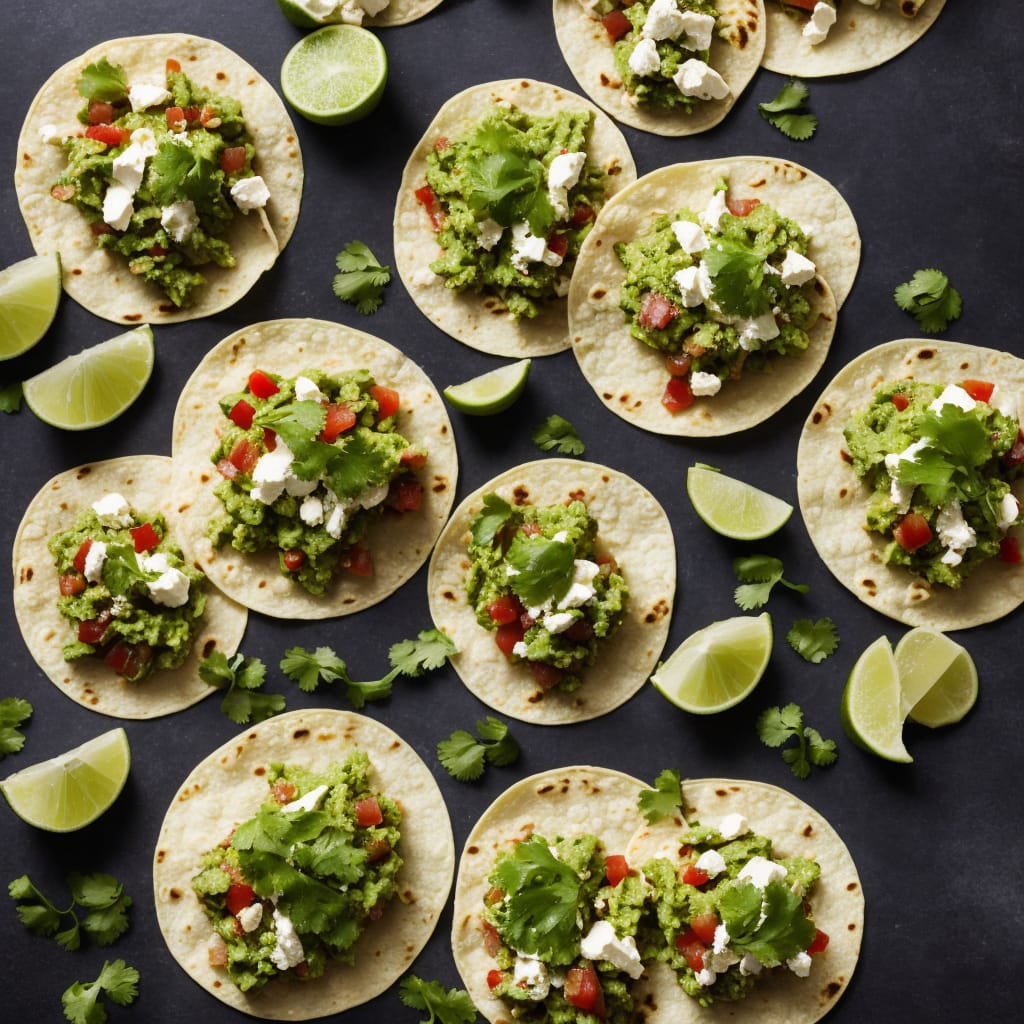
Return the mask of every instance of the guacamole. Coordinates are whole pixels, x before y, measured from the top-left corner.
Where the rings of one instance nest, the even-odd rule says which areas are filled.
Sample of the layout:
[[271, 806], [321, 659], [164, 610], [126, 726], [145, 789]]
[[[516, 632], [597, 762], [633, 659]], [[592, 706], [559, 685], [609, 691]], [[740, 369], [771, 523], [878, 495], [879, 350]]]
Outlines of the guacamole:
[[190, 80], [174, 59], [155, 71], [161, 81], [129, 81], [124, 69], [104, 58], [87, 66], [76, 84], [86, 102], [78, 116], [84, 130], [62, 138], [53, 125], [51, 141], [62, 146], [68, 165], [50, 189], [55, 200], [73, 204], [89, 222], [97, 247], [122, 255], [131, 273], [160, 287], [175, 307], [187, 307], [204, 281], [202, 266], [234, 267], [236, 258], [225, 236], [236, 214], [262, 209], [270, 197], [265, 182], [252, 170], [255, 150], [238, 101], [206, 90]]
[[134, 511], [120, 494], [111, 492], [80, 513], [72, 527], [51, 537], [47, 546], [54, 559], [58, 583], [57, 608], [76, 636], [63, 647], [66, 662], [88, 657], [99, 657], [118, 675], [132, 683], [142, 681], [156, 670], [177, 668], [187, 659], [203, 621], [206, 599], [203, 589], [204, 573], [184, 560], [181, 550], [168, 539], [165, 517]]
[[401, 814], [396, 803], [370, 786], [371, 761], [359, 750], [342, 763], [333, 763], [318, 771], [274, 763], [266, 775], [269, 791], [260, 810], [204, 855], [191, 884], [217, 937], [210, 949], [211, 961], [225, 967], [230, 980], [243, 992], [256, 991], [274, 977], [317, 978], [331, 960], [354, 963], [353, 946], [363, 931], [386, 912], [386, 905], [397, 893], [396, 877], [404, 861], [399, 853]]
[[1021, 507], [1010, 488], [1024, 467], [1024, 444], [1015, 410], [1002, 411], [997, 384], [977, 380], [948, 385], [914, 380], [901, 380], [878, 387], [870, 404], [847, 422], [843, 432], [853, 471], [872, 489], [864, 527], [887, 538], [882, 557], [886, 565], [901, 565], [933, 582], [957, 589], [973, 569], [988, 559], [1007, 555], [1007, 530], [1021, 521]]
[[606, 173], [588, 160], [587, 146], [594, 119], [593, 111], [563, 109], [552, 115], [531, 115], [511, 105], [493, 107], [469, 132], [456, 138], [439, 137], [427, 157], [426, 182], [415, 194], [429, 216], [443, 253], [429, 265], [432, 272], [443, 277], [448, 288], [497, 296], [513, 318], [535, 318], [546, 301], [565, 295], [577, 254], [607, 191]]
[[581, 686], [583, 669], [595, 663], [601, 642], [612, 636], [622, 621], [630, 591], [612, 555], [601, 548], [598, 523], [581, 499], [550, 506], [512, 506], [494, 492], [483, 497], [483, 507], [472, 521], [466, 593], [479, 625], [495, 633], [495, 641], [507, 658], [527, 664], [540, 686], [571, 691]]
[[208, 524], [207, 535], [215, 547], [229, 545], [240, 552], [277, 551], [280, 571], [314, 595], [323, 594], [342, 570], [360, 576], [373, 575], [372, 553], [365, 544], [367, 530], [380, 516], [418, 511], [423, 489], [414, 472], [426, 463], [426, 453], [413, 445], [396, 429], [401, 397], [394, 389], [378, 384], [367, 369], [332, 376], [313, 368], [291, 378], [253, 370], [245, 390], [225, 396], [219, 403], [225, 419], [220, 441], [211, 458], [222, 478], [213, 490], [224, 510]]

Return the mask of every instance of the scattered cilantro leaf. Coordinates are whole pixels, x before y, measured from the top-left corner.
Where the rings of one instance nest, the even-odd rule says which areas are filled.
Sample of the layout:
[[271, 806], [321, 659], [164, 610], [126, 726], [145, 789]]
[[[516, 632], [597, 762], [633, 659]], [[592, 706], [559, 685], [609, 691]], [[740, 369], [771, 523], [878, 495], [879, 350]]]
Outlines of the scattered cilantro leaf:
[[15, 413], [20, 411], [23, 394], [22, 386], [21, 382], [15, 382], [0, 387], [0, 411], [7, 413]]
[[418, 632], [417, 639], [399, 641], [389, 649], [389, 662], [398, 673], [411, 677], [418, 677], [425, 671], [435, 670], [442, 667], [448, 658], [458, 652], [454, 642], [445, 634], [436, 627]]
[[73, 1024], [105, 1024], [108, 1018], [107, 1011], [101, 999], [104, 994], [117, 1005], [126, 1006], [131, 1004], [138, 995], [139, 972], [135, 968], [127, 966], [124, 960], [118, 959], [112, 962], [105, 961], [99, 975], [95, 981], [89, 983], [75, 982], [62, 993], [62, 1003], [65, 1018]]
[[585, 450], [585, 444], [579, 436], [575, 428], [568, 420], [557, 414], [552, 414], [534, 429], [532, 439], [535, 445], [543, 451], [550, 451], [554, 450], [564, 455], [582, 455]]
[[303, 692], [315, 692], [321, 683], [331, 683], [341, 680], [347, 680], [347, 671], [345, 663], [339, 658], [331, 648], [321, 646], [312, 651], [297, 646], [288, 649], [280, 663], [280, 667], [283, 673], [297, 683]]
[[0, 698], [0, 761], [5, 755], [19, 752], [24, 746], [25, 738], [19, 729], [31, 716], [33, 712], [33, 707], [28, 701], [15, 697]]
[[352, 241], [336, 256], [336, 263], [339, 273], [333, 278], [333, 290], [336, 297], [355, 306], [357, 311], [365, 315], [373, 313], [383, 302], [383, 289], [391, 280], [391, 267], [380, 264], [370, 249], [361, 241]]
[[219, 171], [215, 164], [195, 148], [164, 141], [150, 161], [150, 174], [147, 180], [155, 201], [165, 207], [183, 199], [200, 202], [217, 190], [215, 175]]
[[318, 402], [308, 401], [295, 401], [264, 410], [254, 418], [254, 425], [271, 429], [282, 438], [294, 455], [291, 469], [301, 480], [319, 479], [329, 461], [337, 455], [337, 449], [332, 445], [317, 439], [325, 424], [326, 418], [325, 408]]
[[71, 894], [71, 904], [65, 909], [59, 908], [39, 890], [26, 874], [16, 879], [8, 885], [8, 893], [16, 902], [16, 912], [23, 925], [33, 933], [45, 937], [53, 937], [66, 950], [76, 950], [80, 947], [83, 932], [99, 946], [109, 946], [128, 929], [127, 912], [133, 903], [121, 884], [112, 875], [101, 873], [72, 873], [66, 878]]
[[286, 702], [283, 695], [259, 692], [265, 680], [265, 665], [259, 658], [248, 658], [238, 652], [229, 659], [223, 652], [215, 650], [199, 663], [199, 674], [201, 679], [210, 685], [227, 691], [221, 703], [221, 711], [236, 724], [259, 723], [285, 710]]
[[557, 601], [565, 596], [573, 582], [575, 547], [571, 543], [549, 539], [539, 535], [533, 536], [517, 533], [506, 554], [507, 563], [516, 570], [516, 574], [509, 577], [509, 585], [527, 607], [538, 607], [550, 598]]
[[76, 82], [77, 91], [86, 99], [107, 102], [114, 102], [128, 97], [129, 85], [126, 73], [121, 66], [112, 64], [104, 55], [99, 61], [89, 64]]
[[495, 537], [510, 517], [512, 513], [512, 506], [496, 494], [491, 493], [484, 496], [482, 509], [476, 514], [471, 525], [473, 541], [475, 545], [490, 545]]
[[413, 974], [404, 976], [400, 984], [399, 993], [402, 1003], [413, 1009], [429, 1013], [429, 1018], [422, 1024], [474, 1024], [478, 1019], [476, 1008], [469, 994], [464, 990], [454, 988], [447, 990], [438, 982], [433, 980], [425, 980]]
[[342, 499], [354, 499], [365, 493], [368, 488], [376, 488], [388, 482], [392, 468], [387, 452], [376, 446], [370, 432], [357, 431], [346, 435], [340, 442], [340, 448], [336, 445], [327, 445], [334, 455], [325, 468], [323, 479], [332, 492]]
[[812, 137], [817, 127], [817, 117], [811, 113], [801, 109], [806, 106], [809, 95], [809, 90], [806, 84], [793, 77], [782, 88], [772, 101], [757, 104], [762, 117], [788, 137], [796, 141], [804, 141]]
[[797, 704], [790, 703], [782, 707], [769, 707], [759, 715], [756, 726], [759, 738], [767, 746], [774, 748], [782, 747], [791, 738], [797, 738], [797, 746], [783, 749], [781, 754], [795, 776], [801, 778], [808, 777], [812, 766], [826, 767], [834, 763], [838, 755], [834, 741], [823, 739], [818, 731], [805, 725], [803, 721], [803, 712]]
[[950, 283], [946, 274], [939, 270], [932, 268], [917, 270], [910, 281], [898, 285], [893, 294], [898, 306], [912, 315], [925, 332], [936, 333], [945, 330], [949, 323], [960, 316], [962, 309], [962, 299], [960, 294]]
[[812, 621], [803, 617], [795, 621], [787, 634], [786, 639], [795, 652], [806, 660], [814, 664], [818, 664], [834, 652], [839, 644], [838, 634], [834, 623], [828, 616]]
[[520, 751], [519, 745], [511, 735], [506, 724], [491, 715], [484, 720], [476, 723], [477, 738], [465, 730], [457, 730], [437, 744], [437, 756], [445, 768], [457, 781], [474, 781], [482, 776], [487, 762], [500, 766], [507, 766], [518, 758]]
[[809, 589], [809, 585], [792, 583], [783, 577], [783, 563], [777, 558], [765, 555], [752, 555], [734, 559], [733, 564], [734, 571], [741, 585], [734, 590], [734, 598], [740, 609], [751, 610], [761, 607], [767, 603], [772, 589], [777, 583], [800, 593], [806, 593]]
[[778, 966], [807, 948], [815, 936], [815, 925], [805, 914], [802, 897], [780, 882], [769, 882], [763, 890], [749, 883], [732, 887], [723, 893], [720, 903], [721, 919], [728, 929], [730, 945], [739, 953], [750, 953], [766, 966]]
[[679, 809], [682, 800], [680, 772], [676, 769], [665, 769], [657, 777], [654, 788], [640, 791], [638, 799], [638, 808], [648, 822], [652, 824], [666, 817], [674, 815]]

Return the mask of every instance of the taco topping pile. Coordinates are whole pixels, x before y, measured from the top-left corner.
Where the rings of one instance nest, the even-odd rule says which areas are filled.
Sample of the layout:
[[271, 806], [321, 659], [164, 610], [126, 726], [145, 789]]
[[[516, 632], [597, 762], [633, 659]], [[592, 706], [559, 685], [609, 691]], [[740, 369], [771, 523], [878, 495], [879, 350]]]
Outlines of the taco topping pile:
[[[801, 35], [808, 44], [814, 46], [821, 44], [827, 39], [830, 30], [837, 20], [837, 12], [843, 0], [779, 0], [785, 12], [792, 17], [801, 19], [803, 23]], [[924, 0], [900, 0], [898, 6], [901, 14], [907, 17], [914, 17], [923, 5]], [[876, 9], [880, 7], [882, 0], [858, 0], [861, 5]], [[847, 0], [847, 6], [853, 6], [852, 0]]]

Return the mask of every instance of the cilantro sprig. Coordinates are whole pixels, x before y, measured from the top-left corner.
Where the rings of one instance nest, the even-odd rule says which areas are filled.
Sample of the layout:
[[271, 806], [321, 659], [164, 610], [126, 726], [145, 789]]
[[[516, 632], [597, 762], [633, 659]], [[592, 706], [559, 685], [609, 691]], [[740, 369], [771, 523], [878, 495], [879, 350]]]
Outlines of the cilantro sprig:
[[910, 281], [898, 285], [894, 292], [894, 299], [899, 307], [913, 316], [923, 330], [929, 333], [937, 333], [945, 330], [949, 323], [960, 316], [962, 309], [962, 296], [951, 284], [946, 274], [936, 268], [917, 269]]
[[556, 451], [561, 454], [570, 455], [582, 455], [585, 450], [585, 444], [571, 422], [557, 414], [552, 414], [535, 427], [532, 436], [533, 443], [542, 451]]
[[111, 962], [105, 961], [98, 977], [90, 983], [75, 982], [62, 993], [62, 1004], [65, 1018], [73, 1024], [104, 1024], [109, 1019], [106, 1008], [101, 1000], [104, 995], [117, 1005], [128, 1006], [134, 1001], [138, 994], [139, 971], [127, 965], [122, 958]]
[[804, 141], [812, 137], [817, 127], [817, 119], [815, 115], [803, 109], [809, 97], [809, 90], [805, 83], [793, 77], [782, 88], [772, 100], [757, 104], [762, 117], [788, 137], [796, 141]]
[[199, 202], [217, 192], [218, 187], [215, 176], [220, 170], [212, 161], [191, 147], [163, 141], [151, 159], [148, 183], [155, 201], [165, 206], [184, 199]]
[[75, 872], [66, 877], [72, 900], [66, 909], [58, 908], [25, 874], [9, 882], [8, 893], [16, 902], [16, 912], [23, 925], [34, 934], [45, 937], [52, 937], [65, 949], [71, 951], [80, 949], [83, 933], [99, 946], [109, 946], [128, 929], [129, 924], [127, 912], [133, 903], [122, 884], [109, 874], [99, 873], [84, 874]]
[[742, 609], [751, 610], [761, 607], [766, 604], [775, 585], [780, 583], [789, 589], [805, 594], [809, 589], [809, 585], [793, 583], [783, 577], [784, 568], [781, 560], [772, 556], [756, 554], [733, 559], [733, 569], [740, 583], [734, 592], [735, 603]]
[[728, 930], [730, 946], [739, 954], [748, 953], [756, 957], [762, 965], [776, 966], [795, 956], [808, 947], [815, 935], [815, 925], [806, 915], [803, 905], [803, 898], [782, 883], [774, 882], [761, 889], [751, 884], [738, 885], [727, 888], [722, 894], [719, 907], [723, 922]]
[[30, 718], [33, 712], [33, 707], [29, 702], [21, 698], [14, 697], [0, 698], [0, 761], [7, 755], [19, 752], [24, 747], [25, 737], [19, 730], [21, 726]]
[[765, 267], [769, 252], [753, 245], [749, 246], [728, 238], [721, 238], [705, 252], [704, 261], [713, 283], [712, 296], [717, 304], [728, 313], [748, 317], [757, 317], [767, 312], [771, 307], [774, 295], [768, 286]]
[[128, 97], [129, 89], [129, 82], [123, 67], [111, 63], [104, 55], [100, 60], [87, 65], [76, 83], [77, 91], [86, 99], [112, 103]]
[[838, 632], [833, 621], [826, 616], [813, 621], [804, 617], [795, 621], [786, 636], [787, 641], [795, 652], [809, 662], [817, 664], [835, 652], [839, 642]]
[[247, 657], [238, 652], [229, 659], [223, 652], [215, 650], [199, 663], [199, 674], [201, 679], [210, 685], [227, 691], [221, 703], [221, 711], [236, 724], [259, 723], [285, 710], [286, 701], [283, 695], [259, 692], [265, 681], [266, 666], [259, 658]]
[[499, 766], [506, 766], [515, 762], [520, 754], [519, 745], [509, 731], [507, 724], [492, 716], [487, 716], [485, 720], [476, 722], [476, 737], [466, 730], [456, 730], [447, 738], [437, 744], [437, 755], [444, 768], [458, 781], [474, 781], [482, 776], [487, 763]]
[[823, 739], [818, 731], [804, 724], [802, 709], [794, 702], [781, 707], [769, 707], [759, 715], [756, 725], [758, 736], [765, 745], [772, 748], [779, 748], [795, 737], [797, 745], [782, 749], [782, 758], [790, 767], [793, 774], [800, 778], [808, 778], [812, 766], [826, 767], [834, 763], [838, 755], [835, 742], [830, 739]]
[[441, 983], [434, 980], [425, 980], [415, 975], [405, 975], [400, 984], [399, 993], [402, 1003], [410, 1008], [428, 1013], [429, 1017], [422, 1024], [474, 1024], [478, 1018], [475, 1006], [467, 991], [454, 988], [446, 990]]
[[373, 313], [382, 304], [384, 287], [389, 284], [391, 277], [391, 266], [380, 264], [368, 246], [358, 240], [348, 243], [335, 259], [338, 272], [333, 279], [333, 291], [336, 297], [345, 302], [355, 305], [357, 311], [365, 315]]
[[672, 816], [679, 810], [682, 800], [680, 771], [674, 769], [665, 769], [658, 775], [653, 789], [641, 790], [638, 796], [638, 808], [648, 822], [652, 824], [666, 817]]

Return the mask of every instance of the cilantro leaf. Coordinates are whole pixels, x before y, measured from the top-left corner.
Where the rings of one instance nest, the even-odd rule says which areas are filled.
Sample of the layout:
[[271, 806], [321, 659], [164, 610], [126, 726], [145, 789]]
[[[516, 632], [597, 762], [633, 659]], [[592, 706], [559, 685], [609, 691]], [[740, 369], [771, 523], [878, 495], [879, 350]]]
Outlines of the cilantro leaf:
[[766, 967], [777, 966], [806, 949], [815, 935], [815, 925], [805, 915], [802, 898], [780, 882], [771, 882], [762, 890], [749, 883], [731, 886], [722, 893], [719, 906], [723, 922], [728, 929], [730, 946], [739, 953], [751, 953]]
[[355, 305], [358, 312], [367, 315], [378, 309], [383, 300], [383, 289], [391, 280], [391, 267], [380, 264], [370, 249], [362, 242], [352, 241], [336, 256], [336, 264], [339, 272], [333, 279], [333, 293], [341, 300]]
[[108, 544], [102, 570], [104, 584], [115, 594], [125, 594], [136, 581], [155, 581], [159, 575], [156, 571], [145, 571], [140, 567], [134, 547], [130, 544]]
[[528, 607], [538, 607], [550, 598], [558, 600], [565, 596], [573, 581], [575, 548], [571, 543], [549, 539], [539, 535], [533, 536], [517, 533], [505, 556], [508, 563], [517, 573], [509, 577], [509, 585]]
[[325, 468], [324, 476], [327, 486], [341, 499], [353, 499], [359, 497], [369, 489], [378, 487], [388, 482], [391, 470], [388, 453], [375, 446], [370, 431], [357, 430], [340, 441], [342, 447], [326, 445], [335, 454]]
[[448, 658], [458, 652], [454, 642], [439, 629], [432, 628], [418, 632], [417, 639], [399, 641], [389, 649], [389, 661], [393, 668], [403, 675], [417, 677], [425, 671], [435, 670], [442, 667]]
[[326, 411], [320, 403], [311, 401], [296, 401], [265, 410], [254, 418], [254, 425], [272, 429], [285, 443], [294, 455], [291, 469], [299, 479], [309, 480], [318, 479], [330, 461], [337, 456], [338, 450], [335, 446], [316, 439], [326, 423]]
[[347, 666], [330, 647], [317, 647], [313, 652], [297, 646], [288, 649], [280, 663], [280, 667], [283, 673], [297, 683], [304, 692], [315, 692], [321, 683], [332, 683], [339, 680], [348, 681]]
[[774, 748], [782, 747], [787, 741], [795, 737], [798, 745], [781, 750], [783, 758], [790, 767], [793, 774], [800, 778], [808, 778], [812, 766], [826, 767], [834, 763], [838, 755], [834, 741], [823, 739], [817, 731], [804, 725], [802, 709], [793, 702], [781, 707], [769, 707], [759, 715], [756, 726], [759, 738], [767, 746]]
[[773, 295], [765, 285], [765, 262], [769, 253], [755, 247], [750, 247], [732, 239], [722, 238], [704, 252], [704, 260], [713, 283], [712, 298], [726, 313], [748, 317], [760, 316], [770, 309]]
[[838, 645], [839, 640], [834, 622], [827, 616], [812, 622], [810, 619], [802, 618], [795, 621], [787, 634], [786, 638], [793, 650], [806, 660], [814, 664], [818, 664], [834, 652]]
[[533, 443], [543, 451], [550, 451], [554, 450], [564, 455], [582, 455], [585, 450], [585, 444], [580, 438], [575, 428], [569, 421], [557, 414], [552, 414], [534, 429], [532, 436]]
[[[35, 934], [54, 938], [66, 950], [77, 950], [80, 946], [83, 931], [99, 946], [110, 945], [128, 929], [127, 910], [133, 904], [120, 882], [108, 874], [98, 873], [87, 874], [72, 873], [66, 878], [71, 894], [71, 904], [65, 909], [59, 909], [24, 875], [9, 884], [8, 893], [17, 901], [16, 912], [25, 927]], [[84, 911], [81, 920], [76, 910]]]
[[804, 141], [812, 137], [817, 128], [817, 118], [812, 113], [800, 110], [806, 105], [810, 91], [804, 82], [794, 78], [785, 84], [773, 100], [757, 104], [762, 117], [788, 137], [796, 141]]
[[962, 310], [962, 299], [959, 293], [950, 283], [946, 274], [939, 270], [932, 268], [917, 270], [910, 281], [898, 285], [893, 294], [898, 306], [912, 315], [924, 331], [934, 333], [943, 331], [951, 321], [959, 317]]
[[129, 85], [126, 73], [120, 65], [111, 64], [107, 57], [103, 56], [99, 61], [89, 64], [76, 82], [77, 91], [86, 99], [112, 103], [128, 97]]
[[19, 752], [24, 746], [25, 738], [19, 729], [31, 716], [33, 712], [33, 707], [28, 701], [15, 697], [0, 698], [0, 761], [5, 755]]
[[438, 758], [449, 773], [459, 781], [474, 781], [482, 776], [487, 762], [500, 766], [507, 766], [518, 758], [520, 751], [519, 745], [509, 733], [507, 725], [491, 715], [475, 724], [479, 740], [465, 730], [456, 730], [446, 739], [439, 742], [437, 748]]
[[238, 652], [229, 659], [223, 652], [215, 650], [207, 657], [201, 660], [198, 668], [200, 677], [207, 684], [227, 691], [221, 703], [221, 711], [236, 724], [259, 723], [285, 710], [286, 702], [282, 695], [257, 692], [261, 689], [265, 679], [265, 665], [259, 658], [248, 658]]
[[95, 981], [89, 983], [75, 982], [62, 993], [62, 1003], [65, 1018], [73, 1024], [104, 1024], [109, 1017], [101, 998], [105, 994], [117, 1005], [126, 1006], [131, 1004], [138, 995], [139, 972], [134, 968], [127, 966], [124, 960], [118, 959], [112, 962], [105, 961], [99, 975]]
[[489, 545], [510, 517], [512, 513], [512, 506], [498, 495], [491, 493], [484, 496], [482, 509], [477, 513], [472, 522], [471, 529], [474, 545]]
[[147, 181], [155, 201], [165, 207], [183, 199], [201, 202], [217, 190], [215, 175], [218, 171], [214, 163], [192, 147], [163, 141], [151, 159]]
[[809, 585], [792, 583], [783, 577], [783, 563], [777, 558], [760, 554], [736, 558], [733, 562], [733, 569], [741, 585], [734, 590], [734, 598], [740, 609], [752, 610], [767, 604], [772, 588], [778, 583], [796, 592], [805, 593], [809, 590]]
[[682, 801], [680, 772], [676, 769], [665, 769], [658, 775], [653, 789], [641, 790], [638, 797], [638, 808], [648, 822], [652, 824], [666, 817], [674, 815], [679, 809]]
[[27, 875], [22, 875], [9, 883], [8, 890], [10, 896], [18, 902], [15, 908], [18, 917], [26, 928], [34, 934], [46, 937], [55, 935], [60, 927], [63, 916], [72, 912], [74, 905], [65, 911], [59, 910], [31, 881]]
[[475, 1006], [470, 996], [465, 990], [453, 988], [446, 991], [438, 981], [426, 980], [410, 973], [402, 979], [399, 989], [400, 1000], [408, 1007], [428, 1013], [430, 1017], [422, 1024], [475, 1024], [478, 1018]]
[[15, 382], [0, 387], [0, 411], [7, 413], [17, 413], [20, 409], [23, 395], [23, 391], [21, 382]]

